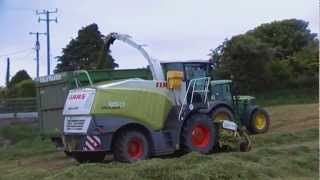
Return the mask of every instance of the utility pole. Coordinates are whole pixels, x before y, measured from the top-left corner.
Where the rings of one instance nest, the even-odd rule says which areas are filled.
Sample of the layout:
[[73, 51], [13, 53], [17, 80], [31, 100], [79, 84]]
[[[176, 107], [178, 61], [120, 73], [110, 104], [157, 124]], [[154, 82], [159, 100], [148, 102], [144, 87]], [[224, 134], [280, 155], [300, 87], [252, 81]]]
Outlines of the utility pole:
[[54, 19], [50, 19], [50, 14], [53, 13], [57, 13], [58, 11], [56, 8], [55, 11], [44, 10], [40, 11], [37, 10], [36, 13], [37, 15], [41, 15], [44, 14], [46, 16], [45, 19], [40, 18], [39, 16], [38, 21], [38, 22], [45, 21], [46, 21], [46, 25], [47, 31], [46, 33], [47, 37], [47, 75], [50, 75], [50, 23], [51, 21], [55, 21], [56, 23], [58, 22], [57, 17]]
[[40, 48], [39, 35], [46, 35], [46, 33], [33, 32], [29, 32], [30, 35], [36, 35], [36, 44], [34, 49], [36, 50], [36, 54], [37, 68], [37, 79], [39, 76], [39, 54]]
[[36, 76], [38, 79], [39, 75], [39, 52], [40, 48], [39, 35], [46, 35], [46, 33], [33, 32], [29, 32], [30, 35], [36, 35], [36, 42], [35, 46], [36, 54]]
[[6, 80], [6, 86], [8, 87], [9, 86], [10, 76], [10, 59], [11, 58], [7, 57], [7, 65]]

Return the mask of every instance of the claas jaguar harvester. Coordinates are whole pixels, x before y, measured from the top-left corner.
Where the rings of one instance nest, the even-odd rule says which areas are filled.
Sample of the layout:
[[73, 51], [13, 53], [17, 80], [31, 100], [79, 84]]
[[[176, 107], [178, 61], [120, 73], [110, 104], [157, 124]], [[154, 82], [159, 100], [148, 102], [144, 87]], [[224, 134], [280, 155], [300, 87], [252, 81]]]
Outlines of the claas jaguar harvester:
[[267, 131], [269, 124], [269, 116], [264, 110], [255, 105], [253, 97], [245, 96], [234, 96], [231, 92], [231, 80], [211, 80], [209, 76], [210, 63], [203, 61], [180, 61], [160, 62], [150, 57], [147, 52], [127, 35], [113, 33], [106, 37], [106, 43], [112, 44], [116, 40], [122, 41], [139, 50], [148, 62], [154, 80], [146, 80], [134, 78], [93, 84], [87, 87], [70, 90], [63, 110], [64, 122], [63, 142], [66, 152], [80, 162], [95, 161], [102, 161], [107, 153], [112, 153], [115, 160], [123, 162], [132, 162], [149, 158], [149, 157], [170, 154], [179, 151], [189, 152], [193, 151], [206, 154], [219, 148], [219, 134], [222, 129], [230, 131], [234, 134], [234, 138], [238, 140], [240, 149], [246, 151], [250, 149], [250, 140], [241, 126], [246, 126], [251, 133], [261, 133]]

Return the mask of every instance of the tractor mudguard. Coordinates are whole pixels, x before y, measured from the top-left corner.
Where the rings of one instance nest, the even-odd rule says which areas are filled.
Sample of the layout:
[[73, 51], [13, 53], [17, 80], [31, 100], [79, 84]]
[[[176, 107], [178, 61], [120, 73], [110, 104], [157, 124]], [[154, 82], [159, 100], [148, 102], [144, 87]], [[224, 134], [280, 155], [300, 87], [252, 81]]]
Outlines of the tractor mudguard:
[[246, 110], [240, 117], [241, 123], [247, 127], [249, 126], [251, 116], [253, 112], [259, 108], [261, 108], [257, 105], [251, 105], [253, 106], [249, 106]]

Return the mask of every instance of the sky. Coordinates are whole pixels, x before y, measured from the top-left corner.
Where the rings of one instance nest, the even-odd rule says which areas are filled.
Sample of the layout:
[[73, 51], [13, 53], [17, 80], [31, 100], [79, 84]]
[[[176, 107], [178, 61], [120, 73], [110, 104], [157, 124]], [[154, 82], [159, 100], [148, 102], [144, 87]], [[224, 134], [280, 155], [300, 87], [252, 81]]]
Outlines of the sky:
[[[34, 46], [36, 37], [28, 32], [46, 32], [46, 22], [38, 22], [38, 16], [34, 11], [45, 9], [51, 10], [58, 9], [58, 13], [51, 14], [51, 18], [58, 18], [58, 23], [50, 22], [51, 44], [51, 71], [57, 64], [55, 57], [61, 55], [62, 50], [71, 39], [76, 37], [79, 29], [91, 23], [97, 23], [102, 34], [106, 35], [111, 32], [116, 32], [131, 35], [136, 42], [147, 45], [146, 49], [152, 57], [162, 60], [208, 59], [210, 50], [215, 48], [227, 38], [243, 33], [261, 24], [279, 20], [294, 18], [300, 19], [310, 22], [309, 27], [313, 33], [319, 33], [319, 0], [313, 0], [219, 0], [157, 0], [140, 0], [130, 1], [120, 0], [115, 1], [105, 0], [0, 0], [0, 86], [4, 86], [6, 74], [6, 59], [10, 56], [10, 72], [11, 78], [18, 70], [25, 69], [32, 77], [36, 77], [36, 66]], [[119, 41], [114, 43], [111, 47], [112, 54], [121, 69], [145, 67], [147, 62], [138, 51]], [[46, 75], [47, 67], [46, 36], [40, 36], [40, 76]]]

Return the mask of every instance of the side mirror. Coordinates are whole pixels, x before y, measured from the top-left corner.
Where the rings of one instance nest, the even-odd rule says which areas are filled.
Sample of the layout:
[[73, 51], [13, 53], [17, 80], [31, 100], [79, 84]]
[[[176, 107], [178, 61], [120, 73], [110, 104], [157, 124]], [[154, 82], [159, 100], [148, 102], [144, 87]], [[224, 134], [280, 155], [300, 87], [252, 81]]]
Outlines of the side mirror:
[[166, 86], [170, 89], [179, 89], [181, 86], [182, 82], [184, 75], [183, 77], [183, 72], [179, 71], [168, 71], [167, 74], [167, 80], [168, 86]]

